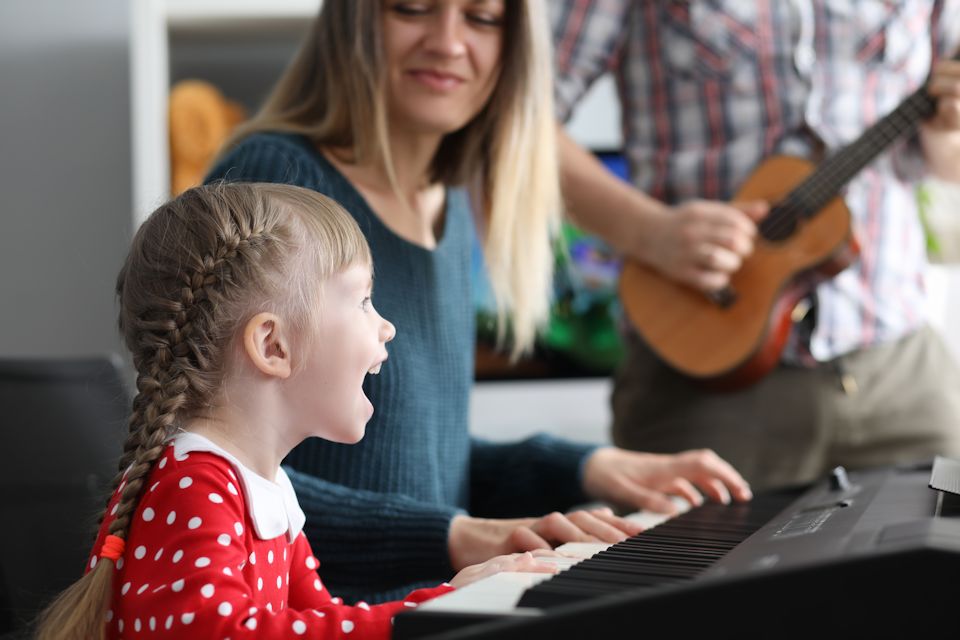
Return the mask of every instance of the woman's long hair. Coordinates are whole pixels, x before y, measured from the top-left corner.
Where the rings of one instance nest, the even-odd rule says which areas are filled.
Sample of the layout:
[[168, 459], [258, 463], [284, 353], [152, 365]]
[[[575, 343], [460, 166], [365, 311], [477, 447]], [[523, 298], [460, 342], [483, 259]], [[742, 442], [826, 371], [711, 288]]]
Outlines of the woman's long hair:
[[[120, 329], [137, 371], [137, 391], [128, 425], [129, 432], [112, 486], [123, 485], [114, 518], [110, 521], [108, 534], [125, 539], [149, 474], [179, 424], [211, 409], [237, 350], [237, 338], [246, 322], [260, 311], [273, 311], [290, 323], [294, 340], [310, 340], [311, 328], [320, 312], [321, 283], [353, 264], [371, 264], [369, 248], [354, 219], [332, 200], [313, 191], [286, 185], [260, 184], [216, 184], [192, 189], [157, 209], [138, 230], [117, 281]], [[104, 638], [105, 614], [113, 594], [114, 561], [99, 557], [91, 571], [61, 594], [40, 616], [37, 638], [41, 640]]]
[[[509, 323], [512, 333], [512, 350], [514, 357], [532, 347], [537, 330], [548, 318], [553, 272], [553, 243], [558, 227], [561, 208], [553, 101], [551, 43], [544, 0], [507, 0], [499, 77], [488, 103], [468, 125], [444, 138], [433, 161], [430, 179], [452, 186], [477, 185], [480, 225], [490, 280], [497, 301], [501, 341]], [[281, 131], [303, 134], [319, 146], [351, 148], [356, 163], [383, 163], [394, 186], [384, 89], [381, 0], [324, 0], [320, 13], [300, 49], [256, 115], [238, 129], [225, 148], [256, 132]]]

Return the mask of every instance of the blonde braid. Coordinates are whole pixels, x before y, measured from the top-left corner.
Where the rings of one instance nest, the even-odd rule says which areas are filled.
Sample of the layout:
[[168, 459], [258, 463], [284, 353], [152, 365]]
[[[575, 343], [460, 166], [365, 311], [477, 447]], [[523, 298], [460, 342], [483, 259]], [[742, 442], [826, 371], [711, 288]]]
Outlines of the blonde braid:
[[[174, 434], [180, 413], [188, 405], [197, 405], [189, 398], [207, 398], [213, 387], [205, 380], [206, 374], [222, 365], [222, 349], [214, 348], [218, 344], [214, 309], [223, 289], [243, 284], [234, 281], [233, 261], [244, 261], [264, 247], [277, 243], [279, 239], [265, 229], [264, 220], [254, 225], [249, 216], [237, 215], [236, 210], [228, 210], [216, 226], [216, 233], [210, 234], [215, 245], [190, 255], [177, 275], [179, 285], [174, 293], [180, 298], [161, 301], [153, 309], [163, 309], [162, 317], [137, 318], [130, 329], [136, 336], [140, 347], [137, 368], [141, 373], [137, 378], [138, 391], [116, 487], [126, 473], [124, 486], [110, 533], [122, 538], [126, 536], [130, 518], [136, 509], [144, 481], [163, 451], [165, 443]], [[123, 286], [120, 282], [117, 289], [122, 292]]]
[[[245, 285], [232, 262], [259, 258], [263, 248], [279, 245], [277, 236], [265, 231], [264, 224], [251, 225], [250, 215], [235, 203], [225, 202], [223, 207], [197, 206], [209, 199], [210, 193], [187, 192], [183, 197], [159, 209], [152, 218], [171, 217], [202, 228], [208, 222], [205, 239], [215, 245], [194, 250], [185, 242], [178, 247], [185, 260], [178, 264], [166, 297], [155, 292], [132, 291], [129, 276], [150, 274], [143, 264], [132, 266], [133, 257], [145, 251], [146, 235], [163, 235], [142, 229], [118, 278], [116, 291], [121, 301], [120, 327], [130, 348], [137, 371], [137, 394], [133, 401], [128, 431], [113, 488], [123, 485], [114, 518], [107, 532], [125, 540], [147, 479], [187, 405], [196, 407], [208, 399], [222, 368], [223, 343], [219, 342], [217, 304], [226, 289], [239, 289]], [[104, 557], [92, 570], [64, 592], [39, 616], [37, 638], [41, 640], [104, 638], [104, 614], [110, 600], [114, 562]], [[208, 209], [209, 219], [195, 217], [196, 209]], [[236, 189], [225, 189], [219, 196], [229, 195]], [[249, 201], [257, 202], [250, 193], [242, 194]], [[162, 226], [162, 220], [152, 226]]]

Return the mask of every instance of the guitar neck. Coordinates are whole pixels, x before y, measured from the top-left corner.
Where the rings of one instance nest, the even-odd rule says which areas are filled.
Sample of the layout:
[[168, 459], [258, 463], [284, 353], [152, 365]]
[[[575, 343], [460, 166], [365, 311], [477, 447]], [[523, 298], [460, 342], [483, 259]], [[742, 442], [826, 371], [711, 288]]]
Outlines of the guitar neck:
[[933, 114], [936, 108], [936, 102], [923, 85], [906, 99], [893, 111], [870, 127], [855, 141], [829, 157], [808, 177], [779, 202], [759, 226], [760, 235], [771, 241], [781, 240], [792, 231], [800, 218], [812, 216], [832, 200], [854, 176], [897, 140], [915, 129], [919, 122]]
[[865, 131], [857, 140], [825, 160], [819, 168], [796, 189], [804, 197], [809, 198], [813, 211], [819, 210], [831, 199], [859, 172], [900, 138], [913, 131], [921, 120], [933, 114], [936, 107], [936, 100], [929, 95], [925, 88], [920, 88], [889, 114]]

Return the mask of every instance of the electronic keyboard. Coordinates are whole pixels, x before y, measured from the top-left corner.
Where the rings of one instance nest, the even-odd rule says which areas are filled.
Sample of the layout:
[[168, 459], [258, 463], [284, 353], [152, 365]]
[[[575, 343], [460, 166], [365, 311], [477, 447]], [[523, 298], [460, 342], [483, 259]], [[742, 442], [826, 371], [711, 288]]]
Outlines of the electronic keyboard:
[[427, 603], [395, 618], [394, 638], [481, 639], [587, 638], [621, 635], [636, 629], [662, 629], [676, 634], [708, 633], [713, 637], [793, 637], [877, 634], [882, 636], [954, 629], [960, 634], [960, 622], [950, 623], [952, 605], [960, 599], [960, 462], [938, 457], [934, 463], [851, 472], [838, 468], [819, 484], [757, 495], [751, 502], [728, 505], [706, 503], [620, 543], [605, 546], [585, 560], [565, 559], [569, 566], [557, 574], [502, 574], [493, 577], [521, 585], [522, 594], [512, 607], [451, 607], [443, 601], [469, 598], [482, 581]]

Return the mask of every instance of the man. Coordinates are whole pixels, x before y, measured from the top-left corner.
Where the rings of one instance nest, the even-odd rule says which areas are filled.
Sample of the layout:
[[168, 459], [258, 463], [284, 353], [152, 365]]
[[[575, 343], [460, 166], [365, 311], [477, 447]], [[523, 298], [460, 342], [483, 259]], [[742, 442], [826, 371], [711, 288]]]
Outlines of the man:
[[754, 248], [758, 221], [768, 212], [768, 202], [726, 203], [755, 167], [770, 154], [800, 155], [816, 162], [850, 142], [922, 84], [937, 100], [936, 114], [921, 123], [917, 135], [897, 145], [859, 173], [842, 192], [861, 248], [859, 261], [812, 292], [805, 302], [810, 312], [798, 315], [778, 367], [754, 385], [732, 392], [707, 391], [660, 362], [636, 335], [629, 336], [627, 356], [615, 379], [613, 437], [619, 446], [650, 451], [678, 451], [692, 446], [712, 448], [739, 469], [755, 489], [812, 481], [837, 463], [859, 468], [960, 453], [960, 375], [941, 341], [923, 321], [925, 245], [914, 192], [915, 181], [927, 172], [960, 183], [960, 62], [947, 60], [960, 44], [960, 4], [954, 0], [908, 0], [896, 3], [846, 0], [635, 2], [628, 0], [567, 0], [552, 2], [558, 74], [557, 95], [563, 119], [593, 80], [607, 70], [615, 72], [622, 103], [624, 143], [635, 187], [620, 183], [568, 138], [561, 145], [563, 188], [570, 214], [587, 229], [606, 238], [619, 250], [670, 278], [705, 292], [723, 288]]

